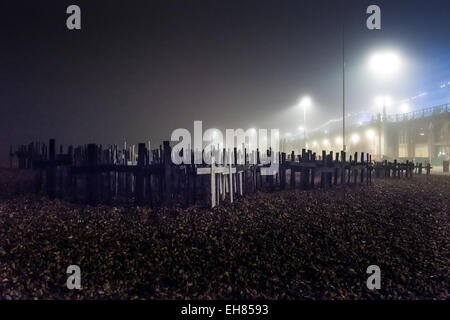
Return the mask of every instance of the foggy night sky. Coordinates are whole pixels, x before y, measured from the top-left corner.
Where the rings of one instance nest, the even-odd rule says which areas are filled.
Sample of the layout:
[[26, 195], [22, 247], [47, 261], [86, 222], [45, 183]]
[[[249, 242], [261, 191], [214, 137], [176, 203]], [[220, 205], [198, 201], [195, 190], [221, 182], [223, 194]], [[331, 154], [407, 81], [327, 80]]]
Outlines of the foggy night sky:
[[[58, 143], [122, 143], [125, 139], [131, 143], [154, 141], [153, 147], [163, 139], [169, 139], [172, 130], [182, 127], [192, 130], [193, 120], [203, 120], [203, 128], [279, 128], [283, 131], [295, 130], [302, 120], [302, 111], [292, 108], [303, 94], [311, 95], [315, 104], [308, 114], [308, 127], [318, 126], [327, 120], [341, 116], [342, 100], [342, 20], [346, 28], [347, 92], [347, 108], [349, 112], [372, 111], [374, 97], [386, 91], [394, 100], [408, 98], [426, 90], [428, 95], [409, 104], [416, 109], [450, 102], [450, 86], [439, 88], [440, 83], [450, 81], [450, 0], [414, 1], [367, 1], [363, 0], [329, 1], [322, 0], [270, 1], [205, 0], [163, 1], [24, 1], [2, 0], [0, 4], [0, 95], [1, 99], [0, 136], [0, 158], [6, 157], [10, 142], [15, 145], [55, 137]], [[392, 47], [406, 59], [399, 75], [389, 83], [380, 84], [367, 70], [367, 59], [372, 51]], [[82, 13], [82, 31], [69, 31], [66, 27], [66, 7], [71, 4], [80, 5]], [[369, 31], [366, 27], [366, 7], [371, 4], [379, 4], [382, 14], [382, 30]]]

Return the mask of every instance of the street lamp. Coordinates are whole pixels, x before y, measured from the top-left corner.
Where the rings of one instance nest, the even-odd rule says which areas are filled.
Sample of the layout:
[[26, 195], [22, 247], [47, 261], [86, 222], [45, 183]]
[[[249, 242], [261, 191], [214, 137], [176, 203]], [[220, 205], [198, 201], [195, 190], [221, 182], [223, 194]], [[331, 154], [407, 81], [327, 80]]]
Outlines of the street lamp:
[[409, 110], [410, 109], [408, 104], [407, 103], [403, 103], [402, 105], [401, 103], [400, 109], [402, 113], [407, 113]]
[[303, 126], [299, 126], [298, 129], [299, 130], [302, 135], [303, 133], [303, 138], [304, 142], [306, 142], [305, 129], [305, 127]]
[[383, 78], [394, 75], [400, 67], [401, 61], [399, 57], [396, 53], [392, 52], [378, 52], [371, 56], [369, 63], [371, 68], [374, 73]]
[[[401, 64], [401, 60], [398, 54], [394, 52], [390, 51], [383, 52], [378, 52], [372, 55], [369, 61], [369, 65], [373, 73], [379, 77], [384, 83], [388, 78], [388, 77], [392, 76], [397, 73], [399, 69]], [[383, 97], [383, 120], [386, 120], [386, 97]]]
[[303, 107], [303, 121], [304, 125], [303, 127], [304, 137], [306, 140], [306, 109], [310, 107], [312, 104], [312, 100], [309, 96], [305, 96], [300, 100], [299, 105], [302, 109]]
[[386, 108], [390, 106], [392, 103], [392, 99], [391, 97], [386, 95], [381, 95], [383, 96], [378, 96], [376, 99], [376, 103], [379, 108], [382, 108], [383, 116], [383, 121], [386, 117]]

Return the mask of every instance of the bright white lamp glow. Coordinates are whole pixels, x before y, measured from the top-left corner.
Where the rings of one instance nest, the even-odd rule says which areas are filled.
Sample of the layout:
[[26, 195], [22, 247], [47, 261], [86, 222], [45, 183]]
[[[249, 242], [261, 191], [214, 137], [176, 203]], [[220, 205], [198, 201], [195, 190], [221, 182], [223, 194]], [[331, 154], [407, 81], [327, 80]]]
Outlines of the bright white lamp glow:
[[328, 146], [329, 144], [329, 140], [327, 139], [323, 139], [322, 143], [324, 146]]
[[371, 139], [374, 138], [375, 134], [375, 131], [371, 129], [368, 129], [365, 133], [365, 135], [367, 139]]
[[312, 104], [312, 99], [308, 96], [306, 96], [302, 98], [301, 99], [299, 103], [300, 106], [304, 108], [307, 108], [311, 106]]
[[337, 144], [342, 144], [343, 142], [342, 137], [338, 136], [340, 137], [336, 137], [335, 140]]
[[360, 141], [360, 137], [359, 135], [355, 133], [356, 134], [352, 134], [351, 139], [352, 142], [356, 144], [357, 143]]
[[303, 126], [299, 126], [298, 129], [301, 133], [302, 132], [304, 131], [304, 127]]
[[399, 69], [401, 64], [401, 60], [399, 56], [394, 52], [378, 52], [371, 56], [369, 62], [370, 67], [373, 72], [383, 77], [389, 76], [395, 74]]
[[409, 112], [410, 109], [408, 104], [407, 103], [403, 103], [402, 105], [401, 103], [400, 110], [402, 113], [406, 113]]
[[391, 105], [392, 103], [392, 98], [388, 96], [378, 96], [375, 101], [377, 106], [380, 107], [386, 106], [387, 107]]
[[312, 145], [314, 146], [312, 147], [317, 147], [318, 143], [317, 141], [313, 141]]
[[250, 128], [250, 132], [252, 135], [256, 134], [256, 129], [254, 128]]

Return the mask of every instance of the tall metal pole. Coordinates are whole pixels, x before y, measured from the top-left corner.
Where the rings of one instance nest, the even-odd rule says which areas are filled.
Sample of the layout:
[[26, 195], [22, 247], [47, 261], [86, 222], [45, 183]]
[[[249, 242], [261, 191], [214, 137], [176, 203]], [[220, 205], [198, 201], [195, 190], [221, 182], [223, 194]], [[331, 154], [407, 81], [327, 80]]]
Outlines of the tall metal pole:
[[345, 26], [343, 23], [342, 28], [342, 65], [343, 71], [342, 69], [343, 80], [342, 78], [343, 84], [343, 95], [342, 108], [343, 120], [342, 135], [343, 147], [343, 151], [346, 151], [345, 136]]

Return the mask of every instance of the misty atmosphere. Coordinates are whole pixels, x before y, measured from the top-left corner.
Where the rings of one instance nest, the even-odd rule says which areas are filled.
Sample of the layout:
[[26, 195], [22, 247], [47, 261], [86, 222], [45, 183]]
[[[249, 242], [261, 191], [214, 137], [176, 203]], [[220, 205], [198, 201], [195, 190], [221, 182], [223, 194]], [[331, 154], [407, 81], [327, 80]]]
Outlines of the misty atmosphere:
[[[1, 71], [0, 164], [0, 300], [187, 300], [191, 303], [164, 304], [174, 317], [197, 315], [224, 318], [238, 314], [277, 315], [270, 303], [282, 300], [449, 300], [450, 257], [450, 39], [450, 1], [281, 0], [239, 1], [212, 0], [92, 1], [7, 1], [0, 2]], [[240, 304], [239, 313], [223, 304], [229, 300]], [[218, 303], [209, 309], [200, 307], [204, 301]], [[244, 301], [255, 301], [250, 310]]]

